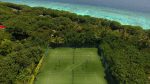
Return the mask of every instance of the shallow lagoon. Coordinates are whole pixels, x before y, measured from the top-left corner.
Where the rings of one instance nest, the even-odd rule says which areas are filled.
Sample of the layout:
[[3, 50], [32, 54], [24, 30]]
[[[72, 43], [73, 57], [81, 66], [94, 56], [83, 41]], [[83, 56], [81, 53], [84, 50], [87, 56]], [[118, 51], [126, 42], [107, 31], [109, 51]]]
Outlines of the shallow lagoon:
[[89, 15], [95, 17], [104, 18], [117, 21], [121, 22], [123, 24], [130, 25], [134, 25], [143, 27], [145, 29], [150, 29], [150, 15], [149, 13], [133, 12], [130, 11], [117, 9], [105, 7], [100, 6], [86, 5], [76, 4], [61, 2], [54, 2], [47, 0], [44, 1], [40, 0], [31, 0], [33, 1], [29, 0], [0, 0], [0, 1], [4, 1], [16, 3], [28, 5], [33, 7], [36, 6], [41, 6], [43, 7], [55, 9], [68, 11], [82, 15]]

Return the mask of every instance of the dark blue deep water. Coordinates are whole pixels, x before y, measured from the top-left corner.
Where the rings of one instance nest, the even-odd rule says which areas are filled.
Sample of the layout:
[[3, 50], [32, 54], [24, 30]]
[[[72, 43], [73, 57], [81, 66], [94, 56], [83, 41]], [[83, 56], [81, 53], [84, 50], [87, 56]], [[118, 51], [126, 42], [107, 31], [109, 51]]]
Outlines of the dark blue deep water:
[[46, 0], [48, 1], [63, 2], [67, 3], [80, 4], [90, 5], [99, 6], [111, 7], [114, 8], [126, 10], [135, 11], [143, 12], [150, 13], [150, 0]]

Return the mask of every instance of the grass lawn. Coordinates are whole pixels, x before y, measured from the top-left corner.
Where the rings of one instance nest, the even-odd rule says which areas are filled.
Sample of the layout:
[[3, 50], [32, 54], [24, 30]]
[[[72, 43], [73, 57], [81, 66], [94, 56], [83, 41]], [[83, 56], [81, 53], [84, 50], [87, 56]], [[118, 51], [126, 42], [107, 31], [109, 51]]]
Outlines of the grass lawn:
[[57, 48], [55, 49], [49, 49], [49, 55], [45, 57], [43, 64], [38, 75], [36, 79], [35, 84], [107, 84], [105, 78], [104, 79], [105, 73], [104, 75], [104, 70], [99, 57], [97, 53], [97, 49], [95, 48], [75, 48], [77, 49], [69, 48]]

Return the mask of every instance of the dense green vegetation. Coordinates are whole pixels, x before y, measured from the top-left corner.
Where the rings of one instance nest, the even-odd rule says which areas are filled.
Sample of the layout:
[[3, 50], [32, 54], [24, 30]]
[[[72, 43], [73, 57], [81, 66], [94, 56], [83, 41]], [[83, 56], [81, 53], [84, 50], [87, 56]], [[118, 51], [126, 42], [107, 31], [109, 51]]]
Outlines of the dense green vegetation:
[[115, 83], [122, 84], [144, 84], [149, 83], [150, 73], [150, 30], [144, 30], [140, 27], [136, 26], [122, 25], [119, 23], [114, 21], [110, 21], [105, 19], [96, 18], [88, 16], [82, 16], [67, 12], [49, 9], [44, 8], [40, 7], [30, 7], [22, 5], [18, 5], [7, 3], [0, 2], [0, 24], [7, 26], [6, 30], [1, 28], [0, 33], [0, 83], [5, 84], [27, 83], [35, 67], [40, 59], [44, 53], [45, 46], [54, 47], [95, 47], [99, 48], [99, 53], [103, 59], [105, 68], [106, 68], [106, 73], [109, 73], [108, 78], [113, 79]]
[[146, 73], [147, 75], [149, 72], [149, 62], [150, 62], [149, 58], [150, 54], [149, 51], [141, 50], [140, 50], [135, 46], [128, 43], [124, 41], [116, 40], [112, 40], [110, 41], [106, 41], [101, 44], [99, 48], [99, 51], [101, 55], [102, 56], [104, 61], [103, 62], [105, 65], [106, 70], [109, 75], [115, 78], [115, 80], [114, 82], [118, 84], [123, 83], [128, 84], [148, 84]]

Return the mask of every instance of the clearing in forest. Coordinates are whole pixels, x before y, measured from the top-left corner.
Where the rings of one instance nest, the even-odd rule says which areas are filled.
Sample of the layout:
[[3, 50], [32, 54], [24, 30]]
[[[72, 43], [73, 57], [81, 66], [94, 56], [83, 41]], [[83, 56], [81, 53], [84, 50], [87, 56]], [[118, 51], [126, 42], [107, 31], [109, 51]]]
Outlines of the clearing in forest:
[[58, 48], [54, 49], [49, 49], [48, 56], [45, 57], [43, 64], [37, 77], [35, 81], [35, 84], [107, 84], [105, 78], [104, 78], [105, 76], [103, 67], [101, 63], [100, 58], [97, 53], [97, 49], [95, 48]]

